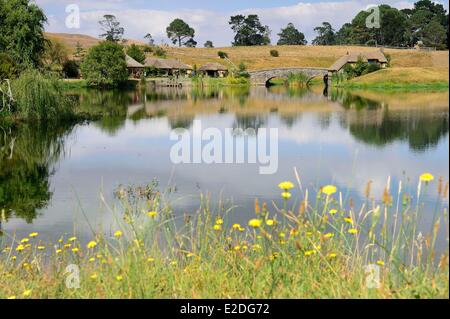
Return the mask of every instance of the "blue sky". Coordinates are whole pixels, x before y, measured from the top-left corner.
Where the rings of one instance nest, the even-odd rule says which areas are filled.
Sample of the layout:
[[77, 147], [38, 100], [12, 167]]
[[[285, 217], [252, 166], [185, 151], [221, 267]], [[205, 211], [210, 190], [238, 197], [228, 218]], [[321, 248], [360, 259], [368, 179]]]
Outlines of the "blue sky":
[[[142, 40], [144, 35], [149, 32], [153, 35], [157, 43], [163, 43], [170, 44], [165, 34], [165, 27], [175, 18], [180, 17], [196, 29], [196, 39], [201, 46], [206, 40], [212, 40], [216, 46], [227, 46], [231, 43], [233, 36], [228, 24], [229, 16], [240, 13], [245, 14], [255, 13], [259, 15], [263, 23], [269, 25], [272, 31], [272, 41], [276, 42], [279, 29], [292, 21], [306, 36], [309, 41], [315, 36], [313, 29], [324, 21], [329, 21], [337, 29], [344, 23], [350, 21], [355, 14], [373, 4], [386, 3], [398, 8], [412, 7], [414, 0], [346, 0], [342, 1], [332, 0], [310, 0], [306, 1], [290, 0], [269, 1], [265, 0], [235, 0], [219, 1], [203, 0], [189, 1], [173, 0], [169, 1], [119, 0], [35, 0], [37, 4], [43, 7], [49, 19], [48, 31], [55, 32], [78, 33], [98, 36], [100, 32], [97, 21], [105, 14], [115, 14], [125, 29], [125, 37], [135, 39]], [[67, 15], [65, 9], [68, 4], [77, 4], [81, 14], [80, 29], [67, 28], [65, 22]], [[440, 1], [448, 11], [448, 0]]]

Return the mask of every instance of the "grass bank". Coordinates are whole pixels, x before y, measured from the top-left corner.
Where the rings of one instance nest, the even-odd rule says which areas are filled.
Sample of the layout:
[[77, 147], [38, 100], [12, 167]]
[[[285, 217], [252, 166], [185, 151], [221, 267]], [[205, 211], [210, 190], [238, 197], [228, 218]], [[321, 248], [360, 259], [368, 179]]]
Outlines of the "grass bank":
[[[448, 214], [443, 204], [447, 199], [448, 188], [430, 174], [423, 174], [416, 187], [402, 186], [398, 194], [391, 194], [390, 178], [380, 201], [373, 201], [369, 183], [365, 190], [367, 201], [357, 208], [351, 203], [343, 203], [342, 191], [333, 185], [326, 185], [315, 191], [306, 190], [297, 176], [297, 186], [290, 182], [284, 182], [279, 185], [281, 198], [273, 204], [254, 202], [254, 217], [242, 224], [233, 223], [234, 208], [219, 205], [216, 209], [212, 208], [207, 197], [201, 197], [197, 213], [178, 215], [167, 200], [171, 190], [160, 191], [155, 183], [142, 187], [119, 188], [116, 194], [120, 203], [116, 208], [104, 203], [117, 220], [116, 226], [108, 233], [93, 231], [91, 240], [85, 244], [78, 241], [76, 234], [65, 236], [55, 243], [41, 242], [38, 233], [32, 233], [26, 238], [4, 238], [0, 262], [0, 298], [279, 298], [448, 298], [448, 250], [438, 256], [435, 247], [438, 234], [443, 228], [448, 239]], [[432, 188], [437, 187], [439, 196], [429, 234], [418, 232], [417, 223], [422, 217], [422, 199]], [[73, 267], [66, 270], [67, 265], [76, 265], [79, 269], [79, 277], [70, 276], [67, 272], [73, 273]], [[367, 264], [380, 273], [373, 277], [367, 275]], [[79, 289], [67, 289], [66, 284], [79, 285]]]
[[336, 85], [338, 87], [360, 89], [373, 89], [392, 90], [396, 89], [405, 90], [448, 90], [449, 84], [449, 69], [422, 68], [418, 67], [412, 68], [388, 68], [364, 75], [346, 82], [340, 83]]

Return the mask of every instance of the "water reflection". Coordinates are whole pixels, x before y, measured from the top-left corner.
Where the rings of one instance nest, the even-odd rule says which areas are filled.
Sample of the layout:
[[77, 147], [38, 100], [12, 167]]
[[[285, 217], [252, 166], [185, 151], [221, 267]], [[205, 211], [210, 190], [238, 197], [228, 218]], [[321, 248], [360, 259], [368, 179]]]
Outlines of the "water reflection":
[[[448, 92], [432, 93], [378, 94], [366, 92], [333, 91], [326, 97], [320, 89], [311, 91], [273, 87], [269, 89], [262, 88], [186, 89], [142, 89], [131, 91], [78, 90], [69, 93], [78, 101], [78, 111], [102, 115], [101, 119], [92, 123], [78, 126], [76, 131], [71, 125], [43, 126], [21, 124], [12, 129], [0, 128], [0, 209], [5, 209], [5, 220], [17, 217], [31, 223], [40, 213], [52, 215], [68, 213], [60, 210], [67, 206], [68, 179], [76, 185], [75, 189], [97, 194], [98, 182], [96, 175], [107, 176], [109, 191], [114, 185], [150, 180], [156, 177], [169, 179], [172, 166], [167, 156], [170, 144], [168, 137], [171, 129], [182, 128], [191, 129], [194, 119], [201, 118], [210, 126], [259, 130], [263, 127], [278, 127], [280, 131], [280, 158], [283, 168], [279, 175], [261, 183], [253, 176], [243, 176], [242, 170], [234, 172], [232, 168], [202, 167], [183, 172], [182, 179], [186, 189], [194, 189], [197, 182], [204, 181], [206, 191], [221, 191], [216, 184], [237, 182], [245, 178], [245, 190], [232, 186], [232, 196], [242, 193], [252, 196], [267, 196], [273, 192], [271, 185], [282, 178], [289, 178], [292, 167], [300, 163], [311, 176], [304, 177], [320, 183], [322, 179], [338, 178], [336, 172], [315, 172], [314, 167], [318, 162], [316, 145], [323, 145], [327, 148], [323, 155], [340, 171], [350, 170], [350, 158], [356, 143], [363, 145], [362, 158], [370, 165], [373, 158], [394, 143], [407, 148], [404, 158], [409, 159], [412, 153], [426, 154], [430, 158], [434, 157], [433, 149], [438, 147], [441, 141], [448, 143], [449, 118], [448, 105]], [[441, 149], [439, 161], [434, 164], [440, 168], [448, 164], [448, 152]], [[98, 197], [83, 200], [95, 215]], [[385, 168], [409, 164], [405, 163], [384, 162]], [[66, 145], [70, 138], [77, 140], [73, 147]], [[60, 194], [50, 205], [54, 190]], [[212, 173], [215, 177], [214, 181], [206, 180]], [[444, 177], [449, 173], [443, 170]], [[57, 174], [60, 165], [61, 173]]]

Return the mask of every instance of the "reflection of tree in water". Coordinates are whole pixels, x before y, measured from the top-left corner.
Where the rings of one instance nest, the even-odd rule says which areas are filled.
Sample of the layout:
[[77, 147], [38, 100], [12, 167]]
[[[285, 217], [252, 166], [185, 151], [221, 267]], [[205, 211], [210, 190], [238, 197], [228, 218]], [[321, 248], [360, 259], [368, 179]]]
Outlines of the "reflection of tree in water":
[[175, 129], [180, 128], [189, 129], [192, 125], [195, 117], [194, 116], [186, 115], [178, 115], [176, 116], [172, 116], [168, 117], [168, 121], [171, 128], [171, 129]]
[[331, 93], [331, 99], [333, 102], [337, 102], [341, 104], [345, 109], [353, 109], [360, 110], [365, 109], [374, 110], [378, 109], [382, 107], [382, 103], [374, 100], [362, 97], [358, 95], [349, 93], [348, 91], [340, 90], [333, 90]]
[[355, 138], [368, 144], [382, 146], [397, 140], [408, 140], [411, 149], [420, 152], [424, 151], [431, 147], [436, 146], [441, 138], [447, 136], [449, 129], [449, 117], [447, 113], [436, 116], [419, 111], [405, 114], [400, 114], [394, 115], [386, 109], [383, 113], [382, 118], [380, 122], [368, 121], [364, 119], [360, 119], [354, 123], [349, 123], [349, 128], [351, 133]]
[[31, 125], [21, 125], [13, 129], [0, 129], [0, 210], [5, 209], [7, 219], [14, 215], [31, 223], [36, 217], [39, 209], [45, 208], [52, 195], [49, 189], [49, 179], [53, 172], [53, 166], [64, 152], [64, 142], [66, 137], [72, 129], [73, 125], [69, 124], [60, 125], [42, 124], [35, 124]]
[[298, 122], [301, 119], [302, 115], [301, 113], [283, 113], [279, 115], [280, 121], [284, 124], [289, 128], [292, 128], [294, 124]]
[[246, 130], [250, 128], [251, 129], [255, 130], [256, 133], [258, 133], [258, 130], [263, 127], [266, 126], [267, 122], [267, 117], [266, 115], [258, 114], [236, 114], [235, 120], [233, 124], [233, 129], [241, 129], [245, 131]]
[[330, 125], [331, 124], [332, 114], [331, 112], [320, 112], [318, 115], [317, 119], [320, 127], [323, 130], [327, 129]]

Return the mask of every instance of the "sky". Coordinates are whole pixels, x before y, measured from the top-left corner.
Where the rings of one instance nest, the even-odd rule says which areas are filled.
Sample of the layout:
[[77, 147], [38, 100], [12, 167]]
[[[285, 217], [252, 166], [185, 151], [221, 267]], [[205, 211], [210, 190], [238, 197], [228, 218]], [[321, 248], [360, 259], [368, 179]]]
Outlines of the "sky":
[[[48, 24], [45, 31], [56, 32], [87, 34], [97, 38], [101, 32], [98, 22], [104, 14], [114, 14], [125, 29], [125, 38], [140, 40], [144, 40], [144, 36], [148, 33], [152, 34], [157, 44], [171, 44], [165, 33], [165, 29], [173, 19], [180, 18], [184, 20], [196, 30], [195, 38], [201, 47], [206, 40], [211, 40], [216, 47], [229, 46], [234, 38], [228, 23], [230, 16], [237, 14], [259, 14], [262, 23], [269, 26], [272, 31], [271, 35], [272, 43], [276, 43], [280, 29], [291, 22], [304, 34], [309, 42], [315, 37], [314, 28], [324, 21], [330, 22], [336, 30], [343, 24], [349, 22], [360, 11], [371, 5], [385, 3], [400, 9], [412, 7], [415, 0], [311, 0], [307, 1], [291, 0], [270, 1], [266, 0], [228, 0], [224, 1], [198, 0], [187, 1], [177, 0], [165, 1], [141, 0], [34, 0], [37, 4], [43, 8], [48, 18]], [[66, 21], [73, 11], [65, 12], [74, 4], [78, 6], [80, 14], [80, 21], [79, 28], [67, 26]], [[448, 11], [448, 0], [439, 1]]]

